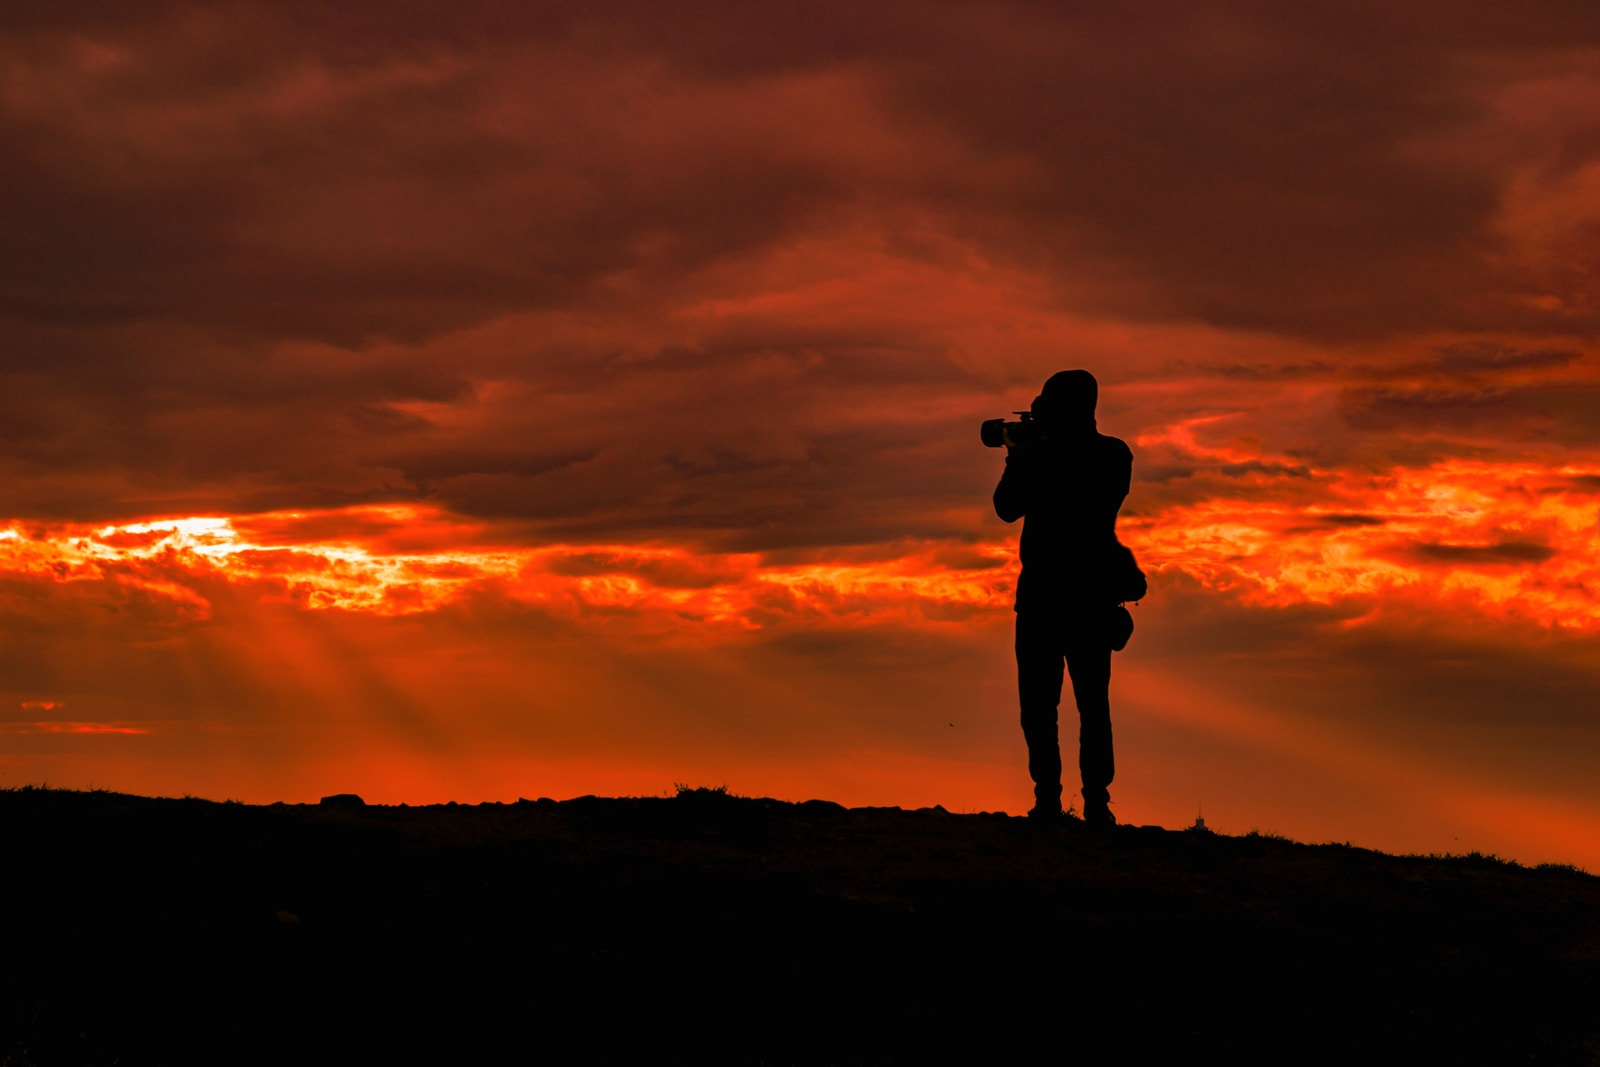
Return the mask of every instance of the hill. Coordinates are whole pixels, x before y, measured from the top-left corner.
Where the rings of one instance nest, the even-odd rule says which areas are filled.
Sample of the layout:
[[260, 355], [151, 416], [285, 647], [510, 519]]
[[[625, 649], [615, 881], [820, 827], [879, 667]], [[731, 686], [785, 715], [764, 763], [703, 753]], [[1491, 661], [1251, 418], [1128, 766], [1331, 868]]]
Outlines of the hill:
[[1249, 1061], [1427, 1061], [1596, 1063], [1600, 1053], [1600, 880], [1568, 867], [1527, 869], [1489, 857], [1399, 857], [1347, 846], [1134, 827], [1095, 832], [1075, 821], [1049, 828], [1002, 815], [797, 804], [690, 789], [673, 798], [543, 800], [470, 806], [250, 805], [36, 789], [3, 790], [5, 954], [0, 1064], [472, 1061], [647, 1058], [652, 1062], [874, 1062], [1029, 1054], [1138, 1062], [1211, 1050]]

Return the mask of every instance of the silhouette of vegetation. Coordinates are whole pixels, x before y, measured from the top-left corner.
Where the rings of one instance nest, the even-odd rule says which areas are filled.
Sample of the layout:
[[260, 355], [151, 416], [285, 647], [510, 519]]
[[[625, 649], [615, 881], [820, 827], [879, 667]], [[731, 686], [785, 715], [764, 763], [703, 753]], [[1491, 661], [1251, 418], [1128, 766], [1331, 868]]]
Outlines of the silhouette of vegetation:
[[1280, 842], [1289, 842], [1291, 839], [1283, 835], [1273, 832], [1260, 830], [1256, 828], [1252, 828], [1245, 836], [1250, 839], [1266, 840]]
[[1546, 862], [1535, 865], [1535, 870], [1542, 872], [1570, 874], [1588, 877], [1589, 873], [1585, 867], [1564, 863]]
[[684, 783], [674, 783], [675, 796], [679, 798], [698, 799], [706, 799], [718, 797], [725, 798], [737, 797], [737, 794], [730, 794], [725, 783], [715, 787], [692, 787]]

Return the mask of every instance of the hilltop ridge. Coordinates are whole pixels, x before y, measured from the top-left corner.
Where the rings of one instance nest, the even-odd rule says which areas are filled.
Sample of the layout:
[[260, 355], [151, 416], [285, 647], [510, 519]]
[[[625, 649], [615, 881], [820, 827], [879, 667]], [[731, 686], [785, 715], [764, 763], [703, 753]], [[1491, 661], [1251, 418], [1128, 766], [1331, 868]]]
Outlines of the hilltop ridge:
[[1000, 1050], [1050, 1031], [1064, 1048], [1134, 1056], [1213, 1047], [1249, 1059], [1500, 1057], [1522, 1062], [1592, 1063], [1600, 1050], [1600, 879], [1566, 867], [1525, 868], [1490, 857], [1391, 856], [1360, 848], [1137, 826], [1098, 832], [1074, 821], [1048, 828], [1006, 815], [785, 802], [696, 788], [670, 798], [599, 798], [407, 807], [344, 802], [265, 806], [23, 788], [0, 793], [11, 876], [4, 880], [8, 957], [0, 1064], [335, 1061], [503, 1045], [534, 1053], [556, 1039], [680, 1060], [883, 1062], [960, 1049]]

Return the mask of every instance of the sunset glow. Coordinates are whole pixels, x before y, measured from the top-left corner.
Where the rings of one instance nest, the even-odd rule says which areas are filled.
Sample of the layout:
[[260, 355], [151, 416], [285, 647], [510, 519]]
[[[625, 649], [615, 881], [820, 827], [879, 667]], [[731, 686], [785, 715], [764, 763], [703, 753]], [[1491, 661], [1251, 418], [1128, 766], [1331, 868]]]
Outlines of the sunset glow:
[[945, 9], [812, 7], [782, 18], [762, 8], [327, 6], [155, 5], [92, 17], [73, 5], [20, 13], [0, 38], [0, 113], [8, 223], [0, 286], [0, 787], [35, 782], [274, 800], [352, 790], [395, 801], [662, 790], [689, 779], [772, 796], [1020, 811], [1027, 803], [1010, 636], [1018, 534], [990, 506], [1004, 454], [980, 445], [978, 423], [1027, 407], [1050, 373], [1083, 366], [1100, 380], [1099, 430], [1126, 440], [1136, 459], [1118, 530], [1151, 579], [1112, 675], [1120, 815], [1186, 826], [1203, 799], [1210, 824], [1437, 851], [1459, 847], [1600, 865], [1600, 715], [1600, 179], [1600, 22], [1573, 9], [1413, 6], [1387, 17], [1268, 4], [1085, 13], [1021, 3]]
[[[911, 545], [870, 560], [781, 565], [764, 562], [760, 553], [718, 553], [661, 545], [470, 546], [477, 525], [433, 508], [394, 505], [327, 512], [176, 518], [28, 535], [14, 525], [0, 537], [0, 574], [62, 582], [102, 581], [123, 584], [168, 600], [175, 611], [206, 618], [205, 582], [220, 579], [303, 608], [401, 615], [428, 612], [484, 588], [530, 604], [657, 614], [693, 624], [757, 628], [804, 616], [841, 624], [886, 616], [949, 619], [1010, 608], [1017, 568], [1014, 536], [967, 546]], [[1285, 499], [1214, 498], [1125, 520], [1122, 534], [1153, 574], [1181, 570], [1215, 591], [1264, 607], [1401, 597], [1449, 612], [1463, 607], [1488, 616], [1514, 615], [1547, 626], [1587, 631], [1600, 626], [1600, 553], [1596, 553], [1595, 503], [1585, 480], [1600, 483], [1600, 469], [1455, 461], [1417, 470], [1306, 472], [1314, 487], [1294, 491], [1309, 507]], [[387, 534], [418, 524], [462, 531], [458, 548], [398, 553], [385, 543]], [[243, 531], [289, 530], [298, 525], [362, 531], [342, 540], [262, 543]], [[942, 561], [954, 549], [966, 566]]]
[[1597, 550], [1595, 496], [1583, 483], [1598, 478], [1594, 469], [1549, 469], [1532, 465], [1450, 462], [1423, 469], [1398, 468], [1375, 475], [1364, 472], [1309, 472], [1315, 488], [1295, 491], [1297, 499], [1318, 498], [1309, 508], [1285, 501], [1214, 500], [1140, 519], [1128, 538], [1157, 569], [1176, 567], [1196, 577], [1211, 589], [1239, 594], [1247, 603], [1270, 606], [1400, 597], [1450, 611], [1461, 608], [1488, 616], [1515, 616], [1549, 626], [1590, 632], [1600, 625], [1600, 554]]

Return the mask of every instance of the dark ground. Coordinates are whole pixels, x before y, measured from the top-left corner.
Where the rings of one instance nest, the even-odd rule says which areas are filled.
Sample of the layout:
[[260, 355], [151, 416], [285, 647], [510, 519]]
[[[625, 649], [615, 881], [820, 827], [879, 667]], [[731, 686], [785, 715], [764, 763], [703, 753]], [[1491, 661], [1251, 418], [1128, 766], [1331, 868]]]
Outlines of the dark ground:
[[2, 792], [0, 1064], [401, 1062], [462, 1063], [592, 1060], [807, 1062], [1006, 1060], [1008, 1052], [1065, 1063], [1188, 1061], [1219, 1050], [1235, 1061], [1600, 1063], [1600, 879], [1566, 868], [1525, 869], [1489, 858], [1394, 857], [1361, 849], [1148, 828], [1039, 827], [1017, 818], [744, 799], [700, 789], [674, 797], [429, 807], [243, 805], [23, 788]]

